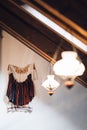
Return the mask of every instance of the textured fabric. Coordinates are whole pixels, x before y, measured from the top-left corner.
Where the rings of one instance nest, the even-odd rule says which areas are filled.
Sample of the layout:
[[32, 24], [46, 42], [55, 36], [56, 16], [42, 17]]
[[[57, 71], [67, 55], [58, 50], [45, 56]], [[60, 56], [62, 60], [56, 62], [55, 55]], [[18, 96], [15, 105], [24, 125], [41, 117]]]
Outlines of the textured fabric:
[[32, 75], [30, 74], [28, 75], [26, 80], [22, 82], [19, 82], [14, 78], [13, 73], [10, 73], [9, 75], [9, 79], [7, 91], [7, 94], [6, 94], [9, 99], [9, 102], [13, 103], [14, 105], [21, 106], [26, 105], [30, 102], [31, 102], [34, 96], [34, 85], [32, 79]]
[[34, 80], [38, 79], [37, 71], [35, 65], [36, 64], [28, 64], [28, 65], [24, 67], [20, 67], [13, 65], [9, 64], [8, 67], [8, 71], [9, 75], [11, 73], [13, 73], [13, 75], [17, 82], [22, 82], [26, 80], [28, 74], [32, 74], [32, 79]]

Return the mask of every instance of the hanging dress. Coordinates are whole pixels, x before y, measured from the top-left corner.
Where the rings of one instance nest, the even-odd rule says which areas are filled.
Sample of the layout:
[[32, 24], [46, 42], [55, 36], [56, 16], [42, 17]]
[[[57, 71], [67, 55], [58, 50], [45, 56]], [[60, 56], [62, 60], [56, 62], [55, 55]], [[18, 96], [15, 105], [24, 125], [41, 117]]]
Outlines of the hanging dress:
[[9, 102], [10, 102], [17, 106], [21, 106], [26, 105], [30, 102], [31, 102], [34, 96], [34, 85], [32, 79], [32, 75], [30, 74], [28, 75], [26, 80], [22, 82], [17, 82], [14, 77], [12, 72], [10, 75], [9, 73], [9, 80], [8, 85], [7, 94], [6, 94], [9, 100]]
[[[10, 103], [17, 107], [21, 107], [29, 104], [29, 102], [31, 102], [34, 97], [35, 93], [34, 95], [34, 84], [32, 78], [32, 71], [30, 72], [29, 73], [28, 70], [28, 66], [29, 68], [30, 66], [29, 64], [27, 67], [21, 68], [11, 65], [9, 65], [8, 70], [10, 70], [8, 82], [8, 85], [6, 95], [8, 98]], [[27, 75], [27, 77], [23, 79], [25, 80], [21, 81], [20, 81], [17, 76], [20, 76], [22, 73], [22, 75], [24, 74]], [[28, 72], [28, 73], [28, 75], [27, 74], [26, 72]]]

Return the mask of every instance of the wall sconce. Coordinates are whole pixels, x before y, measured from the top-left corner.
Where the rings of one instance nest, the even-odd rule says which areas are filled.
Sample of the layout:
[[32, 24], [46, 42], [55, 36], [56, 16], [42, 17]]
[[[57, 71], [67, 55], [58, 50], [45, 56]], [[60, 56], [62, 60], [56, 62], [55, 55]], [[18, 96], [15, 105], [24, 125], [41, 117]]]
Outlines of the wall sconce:
[[54, 79], [54, 75], [47, 75], [47, 80], [45, 80], [42, 84], [42, 85], [46, 90], [47, 88], [48, 93], [50, 96], [54, 94], [54, 92], [59, 85], [59, 83]]
[[76, 52], [72, 51], [65, 51], [61, 53], [62, 59], [61, 59], [54, 64], [53, 69], [56, 75], [60, 76], [61, 78], [66, 80], [65, 83], [66, 86], [70, 88], [73, 86], [74, 86], [74, 80], [77, 76], [81, 76], [84, 72], [85, 71], [85, 67], [83, 63], [78, 59], [78, 56]]

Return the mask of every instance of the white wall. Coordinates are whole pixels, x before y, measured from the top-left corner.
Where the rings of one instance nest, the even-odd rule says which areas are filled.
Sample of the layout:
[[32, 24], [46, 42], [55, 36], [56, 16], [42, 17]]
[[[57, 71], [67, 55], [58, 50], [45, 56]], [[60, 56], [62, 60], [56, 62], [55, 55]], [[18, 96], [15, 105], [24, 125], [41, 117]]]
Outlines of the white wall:
[[[0, 49], [1, 53], [0, 59], [1, 57], [1, 63], [0, 82], [0, 130], [27, 130], [77, 130], [86, 130], [87, 128], [87, 89], [86, 89], [79, 84], [77, 82], [73, 89], [69, 90], [63, 86], [63, 84], [57, 89], [54, 95], [50, 97], [47, 93], [47, 91], [42, 87], [41, 86], [42, 81], [44, 80], [48, 72], [48, 68], [49, 64], [47, 61], [37, 54], [25, 46], [13, 37], [4, 31], [3, 30], [3, 34], [2, 45]], [[38, 80], [34, 80], [35, 86], [35, 96], [33, 100], [30, 104], [31, 107], [32, 105], [33, 111], [30, 113], [17, 112], [11, 113], [7, 113], [6, 105], [5, 100], [4, 102], [8, 81], [8, 73], [7, 68], [9, 63], [10, 64], [16, 65], [22, 67], [26, 66], [28, 64], [32, 64], [30, 63], [35, 63], [37, 69], [38, 75]]]

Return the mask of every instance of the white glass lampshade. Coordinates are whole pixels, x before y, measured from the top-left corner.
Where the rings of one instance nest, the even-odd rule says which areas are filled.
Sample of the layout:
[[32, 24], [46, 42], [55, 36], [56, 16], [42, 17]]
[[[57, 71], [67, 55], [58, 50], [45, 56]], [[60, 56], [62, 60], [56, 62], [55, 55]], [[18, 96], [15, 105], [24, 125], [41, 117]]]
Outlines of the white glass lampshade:
[[53, 94], [55, 90], [59, 85], [59, 83], [54, 79], [54, 75], [47, 75], [47, 80], [45, 80], [42, 84], [42, 86], [48, 90], [49, 95], [53, 95]]
[[62, 59], [58, 61], [54, 64], [53, 69], [55, 73], [56, 74], [60, 76], [65, 79], [67, 78], [71, 78], [75, 79], [75, 77], [82, 75], [85, 70], [85, 67], [83, 63], [80, 63], [82, 62], [78, 60], [77, 57], [77, 53], [72, 51], [64, 51], [66, 52], [62, 52]]

